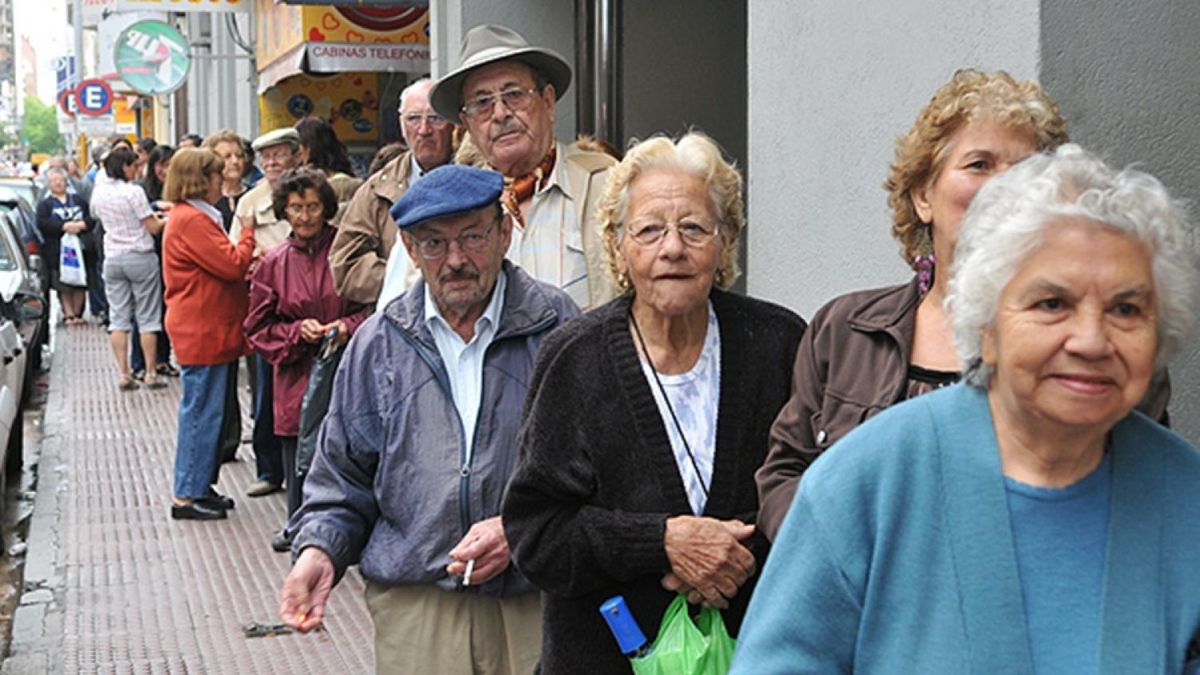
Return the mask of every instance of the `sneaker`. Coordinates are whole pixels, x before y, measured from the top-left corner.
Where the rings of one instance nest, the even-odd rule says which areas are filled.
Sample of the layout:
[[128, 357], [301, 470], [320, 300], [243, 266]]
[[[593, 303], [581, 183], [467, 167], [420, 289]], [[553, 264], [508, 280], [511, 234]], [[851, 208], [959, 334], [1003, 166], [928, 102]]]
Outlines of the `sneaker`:
[[246, 494], [250, 497], [263, 497], [279, 491], [283, 488], [280, 484], [271, 482], [266, 480], [255, 480], [248, 488]]

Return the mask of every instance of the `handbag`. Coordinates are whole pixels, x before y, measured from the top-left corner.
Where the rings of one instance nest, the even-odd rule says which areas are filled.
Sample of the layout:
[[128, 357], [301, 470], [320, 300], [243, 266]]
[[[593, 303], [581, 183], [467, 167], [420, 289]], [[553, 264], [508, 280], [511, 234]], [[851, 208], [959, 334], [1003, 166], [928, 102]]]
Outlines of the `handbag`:
[[79, 235], [72, 233], [64, 233], [60, 241], [59, 262], [59, 281], [63, 284], [75, 287], [87, 287], [87, 277], [84, 265], [84, 252], [82, 240]]
[[301, 479], [305, 477], [310, 467], [316, 449], [317, 439], [321, 424], [327, 414], [332, 393], [333, 382], [342, 354], [342, 345], [337, 339], [337, 327], [326, 332], [319, 346], [318, 351], [302, 401], [297, 442], [296, 469], [296, 477]]

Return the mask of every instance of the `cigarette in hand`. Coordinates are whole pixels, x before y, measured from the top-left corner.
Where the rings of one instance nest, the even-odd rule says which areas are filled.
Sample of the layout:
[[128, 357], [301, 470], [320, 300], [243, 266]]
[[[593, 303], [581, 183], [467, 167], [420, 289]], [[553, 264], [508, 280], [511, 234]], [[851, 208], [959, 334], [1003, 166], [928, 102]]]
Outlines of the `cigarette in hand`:
[[474, 568], [475, 564], [475, 559], [470, 559], [467, 563], [465, 573], [463, 579], [463, 586], [470, 586], [470, 578]]
[[307, 616], [306, 612], [300, 611], [296, 611], [293, 617], [294, 622], [298, 625], [302, 625], [305, 620]]

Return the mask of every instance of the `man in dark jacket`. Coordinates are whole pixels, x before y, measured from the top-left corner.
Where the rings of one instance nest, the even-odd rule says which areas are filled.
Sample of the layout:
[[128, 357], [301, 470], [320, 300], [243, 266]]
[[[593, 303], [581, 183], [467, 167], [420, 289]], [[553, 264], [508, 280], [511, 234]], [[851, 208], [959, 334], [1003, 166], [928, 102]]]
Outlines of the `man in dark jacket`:
[[289, 523], [296, 562], [281, 591], [280, 616], [286, 624], [306, 632], [321, 623], [330, 590], [349, 565], [359, 563], [375, 628], [377, 672], [530, 673], [539, 659], [541, 639], [541, 607], [537, 592], [512, 566], [500, 515], [500, 501], [517, 456], [516, 436], [538, 346], [547, 333], [579, 313], [568, 294], [538, 281], [503, 259], [512, 237], [512, 221], [502, 216], [499, 200], [504, 183], [499, 173], [452, 164], [433, 170], [415, 182], [391, 210], [412, 263], [420, 269], [423, 279], [364, 323], [349, 344], [334, 383], [333, 397], [304, 490], [303, 504]]

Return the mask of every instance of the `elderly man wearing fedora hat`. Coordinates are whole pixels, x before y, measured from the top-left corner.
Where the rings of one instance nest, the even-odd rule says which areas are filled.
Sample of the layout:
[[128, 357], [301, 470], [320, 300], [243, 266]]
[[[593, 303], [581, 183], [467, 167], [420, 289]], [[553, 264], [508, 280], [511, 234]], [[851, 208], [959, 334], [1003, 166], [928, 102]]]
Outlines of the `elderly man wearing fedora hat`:
[[303, 633], [321, 624], [330, 590], [349, 565], [357, 563], [367, 583], [366, 600], [374, 621], [377, 670], [382, 673], [531, 673], [541, 656], [541, 605], [538, 591], [511, 565], [499, 505], [517, 456], [517, 433], [538, 347], [546, 334], [579, 312], [569, 295], [534, 279], [504, 257], [512, 237], [512, 223], [501, 213], [502, 176], [494, 171], [448, 164], [417, 179], [391, 209], [404, 246], [423, 278], [359, 327], [342, 357], [320, 443], [305, 482], [303, 503], [288, 525], [296, 561], [281, 590], [280, 618]]
[[483, 24], [468, 31], [461, 46], [458, 66], [438, 80], [430, 94], [431, 107], [444, 117], [459, 120], [468, 128], [471, 140], [490, 166], [505, 176], [504, 205], [515, 224], [508, 256], [535, 278], [565, 290], [582, 309], [598, 306], [615, 296], [616, 290], [607, 274], [595, 209], [614, 159], [605, 154], [586, 151], [554, 141], [555, 104], [568, 89], [573, 75], [567, 61], [553, 50], [529, 45], [523, 37], [508, 27]]

